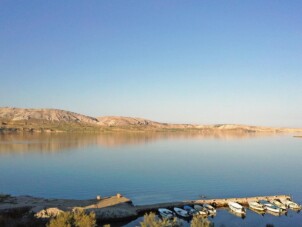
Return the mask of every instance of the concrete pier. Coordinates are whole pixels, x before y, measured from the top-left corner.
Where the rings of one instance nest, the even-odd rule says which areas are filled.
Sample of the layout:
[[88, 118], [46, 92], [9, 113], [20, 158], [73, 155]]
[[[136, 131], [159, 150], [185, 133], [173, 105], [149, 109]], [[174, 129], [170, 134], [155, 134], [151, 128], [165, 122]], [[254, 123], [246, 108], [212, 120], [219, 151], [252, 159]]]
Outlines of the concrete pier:
[[204, 204], [210, 204], [215, 206], [218, 208], [222, 207], [226, 207], [229, 201], [230, 202], [231, 201], [239, 203], [246, 206], [250, 200], [251, 201], [267, 200], [270, 201], [276, 199], [290, 199], [292, 198], [288, 195], [275, 195], [271, 196], [260, 196], [252, 197], [232, 198], [225, 198], [211, 199], [195, 200], [191, 200], [178, 202], [160, 203], [156, 204], [139, 206], [135, 206], [136, 210], [139, 214], [148, 212], [155, 211], [159, 208], [167, 208], [180, 207], [185, 205]]

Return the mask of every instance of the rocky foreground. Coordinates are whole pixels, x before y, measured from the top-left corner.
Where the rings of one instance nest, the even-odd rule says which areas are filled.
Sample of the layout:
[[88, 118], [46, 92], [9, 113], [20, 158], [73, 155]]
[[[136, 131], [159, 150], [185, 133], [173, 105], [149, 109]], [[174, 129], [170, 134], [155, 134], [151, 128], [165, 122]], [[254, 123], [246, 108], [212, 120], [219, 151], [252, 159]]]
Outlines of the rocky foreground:
[[248, 133], [297, 133], [302, 132], [302, 129], [296, 128], [279, 128], [265, 127], [230, 124], [202, 125], [190, 124], [174, 124], [162, 123], [141, 118], [108, 116], [98, 117], [92, 117], [68, 111], [53, 109], [34, 109], [12, 108], [6, 107], [4, 108], [0, 108], [0, 132], [82, 132], [117, 131], [190, 131], [215, 132], [219, 131], [228, 132], [232, 132], [236, 131]]
[[17, 212], [21, 210], [24, 210], [24, 215], [29, 214], [33, 214], [36, 218], [41, 219], [48, 219], [57, 215], [64, 211], [70, 211], [76, 209], [83, 209], [87, 212], [93, 211], [96, 215], [97, 219], [104, 220], [102, 221], [111, 220], [127, 219], [137, 217], [137, 212], [130, 199], [127, 198], [120, 195], [104, 198], [99, 198], [87, 200], [54, 199], [47, 199], [28, 196], [20, 196], [14, 197], [6, 195], [2, 195], [2, 198], [0, 195], [0, 215], [6, 213]]

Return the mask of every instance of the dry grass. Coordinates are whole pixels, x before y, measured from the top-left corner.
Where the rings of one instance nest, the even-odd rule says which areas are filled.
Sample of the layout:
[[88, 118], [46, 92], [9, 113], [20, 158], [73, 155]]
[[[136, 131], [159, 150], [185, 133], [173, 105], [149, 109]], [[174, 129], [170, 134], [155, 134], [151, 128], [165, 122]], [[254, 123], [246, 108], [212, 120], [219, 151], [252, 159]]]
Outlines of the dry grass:
[[87, 215], [83, 209], [79, 209], [72, 212], [64, 212], [60, 214], [56, 217], [50, 220], [50, 221], [47, 225], [47, 227], [95, 227], [96, 225], [96, 217], [94, 213], [92, 212], [88, 214]]
[[144, 216], [144, 220], [140, 224], [141, 227], [181, 227], [182, 225], [182, 224], [177, 218], [169, 219], [161, 219], [157, 218], [155, 214], [151, 212], [152, 213], [146, 214]]

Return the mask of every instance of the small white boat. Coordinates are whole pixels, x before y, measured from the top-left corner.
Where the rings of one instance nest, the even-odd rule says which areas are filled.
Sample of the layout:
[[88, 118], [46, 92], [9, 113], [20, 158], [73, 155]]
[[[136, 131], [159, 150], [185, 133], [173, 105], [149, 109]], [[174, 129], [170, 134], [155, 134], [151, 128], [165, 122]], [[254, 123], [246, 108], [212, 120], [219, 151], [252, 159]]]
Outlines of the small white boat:
[[207, 209], [209, 214], [211, 215], [215, 215], [216, 213], [216, 209], [212, 206], [209, 204], [203, 204], [203, 206]]
[[255, 210], [261, 211], [265, 211], [266, 209], [264, 205], [259, 203], [255, 201], [250, 201], [252, 202], [248, 202], [249, 207]]
[[182, 217], [186, 218], [190, 216], [186, 210], [179, 208], [175, 207], [174, 210], [176, 213], [178, 215]]
[[269, 211], [277, 213], [281, 213], [282, 211], [282, 209], [281, 208], [276, 206], [269, 202], [265, 200], [260, 200], [259, 203], [263, 205], [264, 205], [265, 208]]
[[165, 218], [169, 218], [167, 219], [174, 217], [174, 215], [173, 211], [170, 210], [165, 208], [159, 208], [158, 211], [160, 215], [161, 216]]
[[298, 204], [288, 199], [280, 199], [281, 203], [282, 203], [287, 207], [291, 209], [297, 210], [301, 210], [301, 205]]
[[184, 205], [184, 211], [185, 209], [188, 213], [188, 214], [193, 216], [194, 215], [198, 214], [198, 211], [194, 209], [190, 206], [186, 205], [185, 207]]
[[254, 209], [251, 207], [249, 207], [250, 210], [262, 216], [264, 216], [266, 212], [266, 208], [265, 211], [258, 210]]
[[197, 214], [204, 215], [208, 215], [209, 214], [208, 210], [204, 207], [200, 205], [194, 205], [194, 209], [199, 213]]
[[240, 218], [245, 219], [246, 215], [246, 213], [240, 213], [236, 212], [231, 209], [229, 209], [228, 212]]
[[281, 201], [276, 199], [274, 200], [269, 201], [276, 206], [280, 207], [282, 210], [286, 210], [287, 209], [286, 204], [285, 206], [282, 202], [281, 204]]
[[266, 213], [277, 217], [281, 216], [282, 214], [278, 212], [273, 212], [269, 210], [267, 210]]
[[246, 212], [246, 209], [241, 205], [239, 203], [233, 202], [228, 202], [228, 205], [230, 209], [236, 213], [243, 214], [247, 213]]

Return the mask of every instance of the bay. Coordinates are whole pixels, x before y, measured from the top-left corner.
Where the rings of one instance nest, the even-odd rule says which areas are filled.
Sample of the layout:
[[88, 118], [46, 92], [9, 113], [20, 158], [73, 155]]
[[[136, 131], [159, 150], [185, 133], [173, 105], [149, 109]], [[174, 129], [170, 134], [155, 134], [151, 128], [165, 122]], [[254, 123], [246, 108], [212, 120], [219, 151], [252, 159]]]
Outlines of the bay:
[[[265, 195], [290, 194], [296, 202], [302, 203], [302, 179], [301, 175], [302, 145], [302, 139], [295, 138], [291, 135], [262, 135], [235, 133], [209, 135], [201, 133], [170, 133], [142, 132], [138, 133], [76, 134], [42, 134], [0, 135], [0, 193], [8, 193], [14, 195], [27, 195], [51, 198], [62, 198], [85, 199], [92, 198], [97, 195], [108, 196], [120, 193], [129, 198], [137, 205], [184, 200], [204, 198], [243, 197]], [[239, 221], [239, 225], [252, 226], [258, 224], [272, 223], [276, 226], [301, 226], [302, 219], [300, 214], [290, 212], [288, 216], [279, 218], [267, 215], [263, 217], [249, 212], [245, 220], [241, 220], [225, 211], [221, 211], [212, 221], [217, 224], [223, 224], [229, 226]]]

